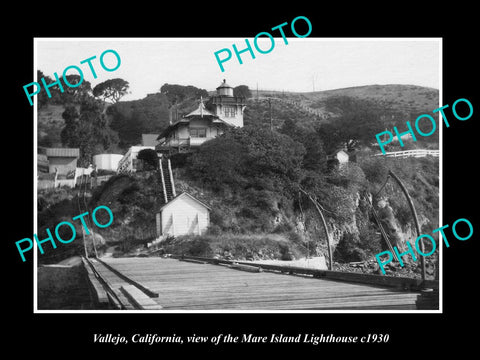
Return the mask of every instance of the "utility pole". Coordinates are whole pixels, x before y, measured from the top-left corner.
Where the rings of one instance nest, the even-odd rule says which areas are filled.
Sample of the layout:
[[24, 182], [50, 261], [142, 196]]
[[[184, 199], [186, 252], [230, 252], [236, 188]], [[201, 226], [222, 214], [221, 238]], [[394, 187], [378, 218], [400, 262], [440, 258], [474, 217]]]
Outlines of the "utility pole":
[[272, 111], [271, 98], [268, 98], [269, 107], [270, 119], [270, 130], [273, 131], [273, 124]]

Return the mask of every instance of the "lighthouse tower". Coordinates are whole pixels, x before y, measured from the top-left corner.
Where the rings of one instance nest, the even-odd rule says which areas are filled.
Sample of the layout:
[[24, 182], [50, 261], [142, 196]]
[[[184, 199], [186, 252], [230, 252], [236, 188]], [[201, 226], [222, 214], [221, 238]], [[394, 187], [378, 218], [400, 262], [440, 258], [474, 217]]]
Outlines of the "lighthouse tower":
[[216, 95], [211, 97], [206, 105], [210, 110], [222, 120], [234, 126], [243, 127], [243, 116], [246, 105], [246, 101], [245, 97], [235, 97], [233, 94], [233, 88], [224, 81], [216, 89]]

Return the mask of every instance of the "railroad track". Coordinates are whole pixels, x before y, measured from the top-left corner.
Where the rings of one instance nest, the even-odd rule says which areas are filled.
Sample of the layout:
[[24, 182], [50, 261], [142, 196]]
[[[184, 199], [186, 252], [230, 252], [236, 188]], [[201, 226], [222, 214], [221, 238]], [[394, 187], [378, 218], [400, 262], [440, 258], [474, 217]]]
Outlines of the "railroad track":
[[171, 256], [172, 258], [151, 257], [147, 258], [83, 258], [91, 284], [91, 289], [99, 309], [166, 311], [239, 310], [255, 311], [336, 310], [428, 310], [438, 309], [438, 281], [423, 281], [415, 279], [300, 268], [196, 257]]

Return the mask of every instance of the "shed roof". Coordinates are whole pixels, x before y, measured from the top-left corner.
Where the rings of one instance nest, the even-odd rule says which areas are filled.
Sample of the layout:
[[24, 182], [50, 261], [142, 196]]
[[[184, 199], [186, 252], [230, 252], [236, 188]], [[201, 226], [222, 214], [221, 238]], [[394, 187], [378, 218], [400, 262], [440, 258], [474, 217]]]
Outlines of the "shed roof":
[[46, 153], [47, 157], [73, 157], [77, 158], [80, 156], [80, 152], [79, 148], [46, 148]]
[[162, 210], [170, 205], [174, 202], [181, 198], [186, 197], [188, 197], [192, 199], [210, 211], [211, 209], [209, 206], [204, 203], [193, 196], [186, 192], [182, 192], [174, 198], [167, 203], [160, 207], [160, 209], [156, 212], [161, 212]]

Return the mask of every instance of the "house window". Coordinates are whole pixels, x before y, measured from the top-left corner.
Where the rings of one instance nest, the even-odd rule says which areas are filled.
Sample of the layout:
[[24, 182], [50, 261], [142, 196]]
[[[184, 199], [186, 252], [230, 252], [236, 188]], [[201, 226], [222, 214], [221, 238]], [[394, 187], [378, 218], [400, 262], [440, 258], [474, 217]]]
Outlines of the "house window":
[[228, 117], [235, 117], [236, 115], [236, 107], [228, 106], [226, 106], [224, 112], [225, 110], [225, 116]]
[[190, 136], [194, 138], [205, 138], [206, 136], [206, 128], [191, 128], [190, 131]]

